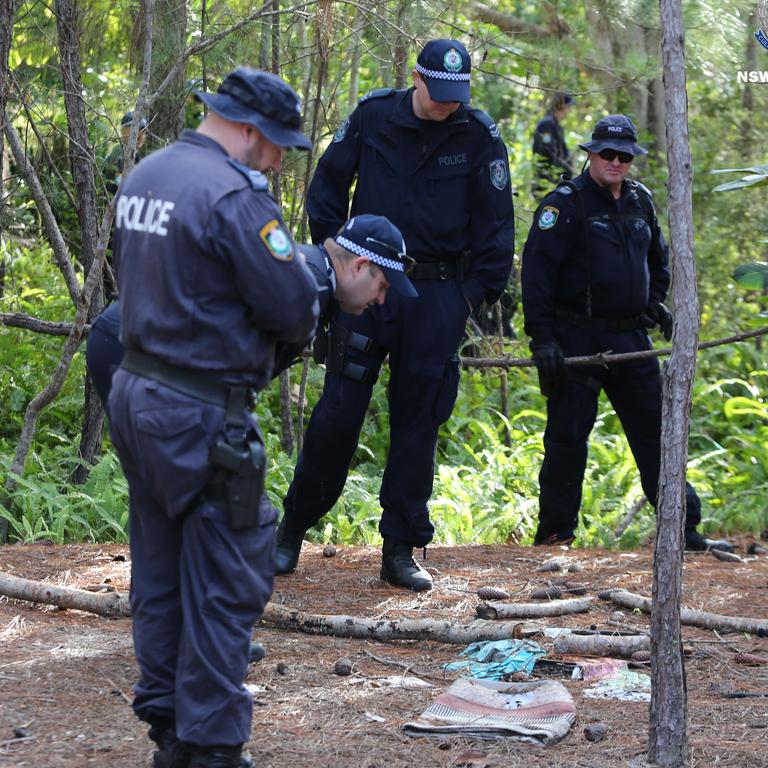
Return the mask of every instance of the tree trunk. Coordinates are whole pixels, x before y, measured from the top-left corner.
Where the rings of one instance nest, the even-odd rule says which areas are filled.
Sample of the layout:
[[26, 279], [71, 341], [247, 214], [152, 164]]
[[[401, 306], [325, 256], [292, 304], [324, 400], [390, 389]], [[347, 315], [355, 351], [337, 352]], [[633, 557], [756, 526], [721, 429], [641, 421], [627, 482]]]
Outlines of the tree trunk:
[[548, 602], [522, 603], [513, 603], [491, 602], [482, 603], [476, 607], [476, 613], [480, 618], [493, 620], [500, 619], [549, 617], [588, 612], [593, 605], [593, 598], [587, 597], [577, 599], [555, 600]]
[[631, 657], [635, 652], [650, 650], [650, 640], [648, 636], [643, 634], [627, 635], [583, 635], [570, 633], [562, 635], [554, 640], [553, 649], [556, 654], [575, 655]]
[[668, 214], [674, 295], [675, 322], [672, 354], [665, 370], [663, 384], [662, 447], [657, 514], [657, 533], [654, 554], [653, 599], [651, 617], [651, 667], [653, 684], [650, 708], [648, 758], [651, 763], [669, 768], [687, 765], [689, 759], [687, 690], [680, 627], [683, 537], [686, 497], [685, 483], [692, 386], [696, 360], [699, 314], [693, 243], [692, 181], [693, 171], [689, 145], [683, 20], [681, 0], [660, 0], [669, 173], [668, 184]]
[[[56, 0], [56, 17], [64, 99], [68, 122], [70, 163], [72, 170], [80, 229], [80, 251], [79, 258], [86, 276], [94, 264], [98, 237], [98, 222], [94, 173], [95, 163], [94, 153], [89, 142], [85, 106], [82, 96], [80, 39], [82, 35], [83, 16], [78, 0]], [[90, 379], [86, 376], [85, 384], [84, 409], [79, 454], [81, 461], [69, 479], [75, 483], [83, 483], [87, 478], [90, 466], [101, 449], [104, 414], [100, 401]], [[100, 280], [94, 289], [87, 319], [91, 320], [103, 310], [103, 291]]]
[[[6, 177], [6, 154], [4, 140], [4, 122], [9, 91], [8, 79], [9, 54], [12, 40], [17, 0], [0, 0], [0, 248], [2, 248], [4, 237], [2, 226], [4, 219], [4, 186], [3, 181]], [[3, 248], [0, 252], [0, 299], [3, 295], [6, 270]], [[0, 519], [0, 545], [7, 541], [8, 523], [6, 519]]]
[[[152, 35], [152, 72], [150, 80], [150, 92], [154, 92], [165, 79], [171, 69], [183, 55], [186, 45], [188, 0], [157, 0], [155, 8], [155, 18]], [[146, 116], [149, 121], [148, 149], [152, 149], [164, 146], [177, 138], [183, 127], [184, 119], [184, 105], [186, 97], [186, 61], [171, 82], [154, 104], [153, 114]]]

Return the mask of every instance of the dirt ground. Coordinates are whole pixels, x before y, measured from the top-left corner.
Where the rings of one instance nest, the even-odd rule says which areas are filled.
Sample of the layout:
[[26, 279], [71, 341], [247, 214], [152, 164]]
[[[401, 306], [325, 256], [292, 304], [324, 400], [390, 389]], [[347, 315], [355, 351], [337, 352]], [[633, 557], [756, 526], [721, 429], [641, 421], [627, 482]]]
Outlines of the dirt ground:
[[[504, 741], [414, 738], [404, 735], [400, 725], [418, 715], [457, 675], [443, 673], [443, 664], [456, 659], [462, 647], [428, 642], [377, 642], [306, 635], [262, 625], [254, 633], [267, 649], [266, 660], [251, 666], [247, 682], [256, 690], [250, 750], [257, 766], [391, 768], [446, 766], [590, 766], [642, 766], [647, 742], [648, 704], [586, 698], [582, 693], [586, 682], [563, 680], [577, 704], [577, 720], [569, 735], [558, 745], [543, 747]], [[131, 687], [137, 675], [132, 650], [130, 619], [110, 620], [73, 610], [66, 611], [0, 598], [0, 768], [142, 767], [151, 765], [151, 743], [130, 709]], [[371, 617], [429, 617], [465, 620], [474, 616], [479, 586], [503, 587], [519, 601], [557, 575], [534, 572], [537, 566], [554, 555], [564, 555], [584, 566], [574, 577], [593, 594], [612, 586], [650, 595], [652, 549], [628, 552], [536, 549], [506, 546], [431, 547], [427, 564], [434, 569], [435, 590], [418, 596], [386, 586], [377, 578], [380, 553], [372, 548], [340, 548], [335, 558], [324, 557], [320, 546], [306, 545], [296, 574], [277, 579], [274, 601], [314, 613], [340, 613]], [[768, 765], [768, 663], [745, 667], [735, 655], [741, 651], [768, 658], [768, 639], [685, 627], [692, 765], [747, 768]], [[744, 563], [722, 562], [707, 554], [685, 556], [684, 605], [693, 609], [765, 619], [768, 594], [768, 555], [746, 556], [747, 539], [738, 542]], [[80, 588], [105, 582], [126, 591], [129, 578], [128, 547], [91, 545], [49, 546], [37, 544], [0, 547], [0, 572]], [[549, 626], [596, 626], [603, 629], [616, 606], [599, 600], [588, 614], [545, 620]], [[389, 678], [405, 674], [422, 678], [433, 687], [411, 689], [387, 685]], [[608, 725], [607, 738], [596, 744], [585, 739], [584, 727], [598, 720]], [[334, 663], [344, 656], [354, 663], [351, 676], [334, 675]], [[647, 628], [649, 617], [628, 611], [627, 625]], [[763, 697], [725, 698], [723, 692], [761, 692]]]

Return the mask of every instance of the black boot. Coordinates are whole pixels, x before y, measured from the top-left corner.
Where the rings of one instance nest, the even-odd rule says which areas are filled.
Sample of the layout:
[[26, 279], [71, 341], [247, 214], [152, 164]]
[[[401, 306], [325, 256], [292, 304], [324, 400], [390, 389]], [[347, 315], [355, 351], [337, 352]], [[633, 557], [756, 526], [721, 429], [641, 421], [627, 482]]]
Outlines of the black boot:
[[728, 552], [734, 551], [734, 546], [725, 540], [714, 540], [705, 537], [694, 528], [685, 528], [685, 550], [701, 552], [711, 550], [718, 550]]
[[415, 561], [412, 555], [412, 547], [402, 541], [389, 537], [384, 537], [382, 563], [380, 578], [385, 581], [396, 586], [400, 586], [418, 592], [432, 589], [433, 583], [432, 576]]
[[189, 745], [176, 737], [175, 725], [171, 719], [157, 718], [150, 722], [149, 736], [159, 746], [153, 755], [153, 768], [188, 768], [190, 759]]
[[192, 750], [189, 768], [254, 768], [254, 764], [249, 754], [243, 753], [241, 746], [216, 746], [204, 747], [194, 746]]
[[289, 526], [286, 522], [286, 517], [284, 516], [277, 531], [277, 538], [275, 558], [275, 572], [280, 575], [292, 573], [296, 569], [304, 537], [306, 530], [298, 530]]

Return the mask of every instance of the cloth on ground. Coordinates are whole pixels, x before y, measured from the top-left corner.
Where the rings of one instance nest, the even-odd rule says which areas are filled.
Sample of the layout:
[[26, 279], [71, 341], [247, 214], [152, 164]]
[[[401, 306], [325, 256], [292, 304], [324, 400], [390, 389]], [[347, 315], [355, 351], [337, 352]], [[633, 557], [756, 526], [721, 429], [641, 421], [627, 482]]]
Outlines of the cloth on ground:
[[402, 729], [410, 736], [452, 734], [487, 739], [509, 738], [519, 741], [545, 745], [557, 743], [567, 734], [575, 720], [575, 705], [570, 694], [561, 683], [554, 681], [539, 681], [524, 683], [507, 683], [463, 677], [458, 679], [425, 710], [418, 719], [404, 724]]
[[452, 662], [445, 666], [445, 671], [450, 672], [467, 670], [471, 677], [499, 680], [515, 672], [532, 672], [537, 659], [546, 655], [546, 651], [535, 642], [526, 640], [503, 640], [472, 643], [459, 654], [480, 662], [475, 664], [471, 660]]

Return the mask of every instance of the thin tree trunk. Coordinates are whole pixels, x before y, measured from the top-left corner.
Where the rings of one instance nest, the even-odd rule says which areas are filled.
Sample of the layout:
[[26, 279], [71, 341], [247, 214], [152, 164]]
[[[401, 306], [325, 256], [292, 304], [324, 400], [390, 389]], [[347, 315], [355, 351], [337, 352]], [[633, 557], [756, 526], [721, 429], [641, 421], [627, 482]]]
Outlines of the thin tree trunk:
[[650, 647], [650, 638], [643, 634], [627, 635], [582, 635], [570, 633], [562, 635], [554, 640], [553, 649], [556, 654], [568, 654], [598, 656], [615, 656], [628, 658], [638, 651], [648, 651]]
[[396, 20], [397, 32], [392, 65], [394, 70], [394, 87], [397, 89], [404, 89], [407, 85], [409, 41], [407, 37], [406, 31], [408, 23], [407, 13], [409, 5], [408, 0], [400, 0], [397, 11]]
[[487, 602], [479, 604], [476, 608], [476, 612], [479, 618], [494, 620], [499, 619], [550, 617], [587, 612], [593, 607], [593, 597], [554, 600], [549, 602], [518, 603]]
[[359, 8], [355, 7], [354, 16], [352, 26], [353, 30], [352, 39], [349, 52], [349, 88], [347, 98], [347, 113], [351, 113], [356, 107], [359, 97], [359, 67], [361, 55], [361, 39], [364, 21], [363, 16]]
[[[13, 33], [17, 0], [0, 0], [0, 250], [0, 294], [1, 299], [3, 295], [6, 269], [5, 259], [3, 255], [4, 233], [1, 225], [4, 220], [4, 184], [6, 172], [4, 134], [7, 102], [10, 89], [9, 84], [9, 56]], [[8, 523], [6, 519], [0, 519], [0, 545], [7, 541]]]
[[657, 514], [657, 533], [654, 554], [653, 599], [651, 617], [651, 668], [653, 684], [650, 708], [648, 758], [651, 763], [669, 768], [687, 765], [689, 758], [687, 689], [680, 626], [683, 536], [686, 498], [685, 478], [688, 452], [687, 448], [698, 335], [699, 316], [693, 241], [692, 183], [693, 171], [689, 145], [683, 20], [681, 0], [660, 0], [669, 173], [668, 184], [668, 208], [675, 318], [672, 355], [665, 369], [663, 384], [662, 447]]

